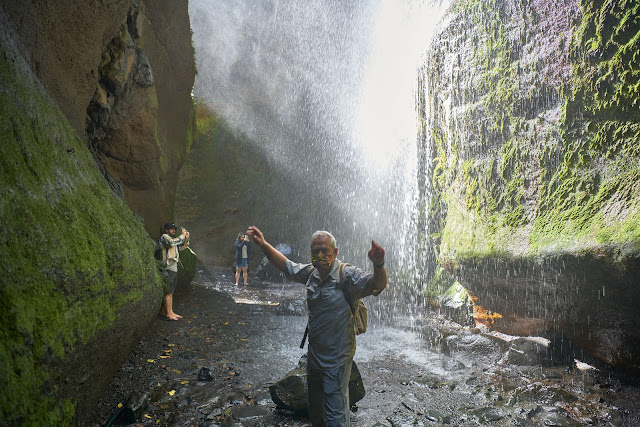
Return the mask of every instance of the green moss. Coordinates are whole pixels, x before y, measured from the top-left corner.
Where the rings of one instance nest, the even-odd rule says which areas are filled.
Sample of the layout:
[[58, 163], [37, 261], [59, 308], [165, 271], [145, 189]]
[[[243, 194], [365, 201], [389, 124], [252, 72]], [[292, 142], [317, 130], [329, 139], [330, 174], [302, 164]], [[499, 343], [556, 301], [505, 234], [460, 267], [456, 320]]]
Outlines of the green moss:
[[[431, 200], [426, 205], [431, 211], [425, 215], [442, 218], [440, 260], [450, 264], [467, 257], [533, 257], [549, 251], [586, 251], [609, 245], [638, 246], [638, 217], [640, 210], [640, 112], [638, 108], [640, 80], [640, 3], [631, 1], [614, 3], [589, 0], [581, 3], [582, 21], [575, 21], [570, 46], [563, 40], [545, 48], [559, 51], [544, 54], [557, 55], [559, 64], [568, 59], [572, 61], [572, 75], [564, 81], [550, 82], [540, 70], [545, 66], [521, 53], [537, 46], [536, 23], [543, 19], [529, 2], [460, 0], [450, 9], [473, 28], [466, 43], [468, 51], [473, 52], [473, 64], [461, 68], [473, 76], [473, 86], [460, 84], [453, 98], [466, 100], [457, 109], [466, 111], [455, 119], [465, 123], [444, 129], [445, 120], [441, 117], [432, 122], [433, 171]], [[528, 117], [527, 105], [535, 106], [546, 92], [558, 100], [559, 122], [550, 122], [544, 116]], [[506, 28], [514, 28], [512, 18], [522, 23], [521, 41], [506, 33]], [[435, 70], [446, 61], [436, 56]], [[474, 137], [458, 133], [473, 129]], [[525, 49], [520, 43], [525, 41], [530, 44]], [[514, 6], [521, 8], [511, 16]], [[567, 75], [553, 74], [557, 79]], [[471, 141], [473, 148], [463, 146]]]
[[121, 311], [147, 293], [157, 293], [159, 299], [162, 285], [152, 257], [152, 244], [142, 225], [124, 203], [113, 196], [87, 148], [52, 101], [42, 94], [36, 83], [18, 70], [3, 48], [0, 52], [0, 131], [3, 141], [0, 147], [0, 183], [3, 195], [0, 201], [0, 216], [5, 232], [0, 237], [0, 256], [5, 262], [5, 270], [0, 292], [0, 372], [4, 384], [0, 391], [0, 424], [51, 425], [68, 425], [74, 417], [76, 402], [50, 381], [60, 372], [50, 370], [67, 360], [69, 355], [114, 323]]
[[574, 247], [585, 248], [594, 245], [629, 244], [637, 241], [640, 188], [637, 183], [640, 176], [640, 111], [637, 107], [640, 76], [639, 36], [640, 6], [637, 2], [623, 2], [608, 5], [587, 0], [582, 6], [584, 19], [574, 35], [571, 46], [575, 62], [571, 90], [567, 92], [563, 120], [567, 130], [562, 135], [563, 143], [567, 148], [558, 171], [552, 176], [541, 201], [541, 214], [535, 224], [532, 246], [542, 249], [554, 240], [570, 241]]

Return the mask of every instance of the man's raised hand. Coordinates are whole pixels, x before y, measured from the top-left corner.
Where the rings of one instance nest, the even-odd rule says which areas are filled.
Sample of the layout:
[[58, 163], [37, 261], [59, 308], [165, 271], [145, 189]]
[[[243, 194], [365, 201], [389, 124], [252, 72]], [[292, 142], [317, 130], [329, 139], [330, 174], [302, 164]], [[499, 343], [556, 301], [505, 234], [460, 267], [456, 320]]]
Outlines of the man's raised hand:
[[379, 244], [372, 240], [371, 247], [368, 253], [368, 258], [372, 261], [374, 265], [383, 265], [385, 258], [385, 252], [383, 248]]

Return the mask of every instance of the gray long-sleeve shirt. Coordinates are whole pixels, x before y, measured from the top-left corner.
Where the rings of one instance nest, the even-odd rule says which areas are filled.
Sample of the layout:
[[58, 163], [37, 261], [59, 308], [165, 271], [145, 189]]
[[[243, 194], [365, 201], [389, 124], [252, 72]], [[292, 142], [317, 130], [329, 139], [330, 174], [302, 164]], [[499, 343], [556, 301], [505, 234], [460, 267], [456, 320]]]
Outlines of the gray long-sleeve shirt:
[[[286, 260], [284, 273], [292, 280], [306, 285], [307, 291], [307, 302], [309, 310], [309, 334], [308, 363], [313, 367], [321, 369], [332, 369], [351, 361], [355, 353], [356, 347], [356, 338], [353, 320], [353, 315], [343, 291], [339, 283], [339, 269], [340, 261], [336, 260], [329, 274], [322, 281], [317, 269], [313, 268], [312, 264], [299, 264]], [[379, 294], [374, 293], [372, 275], [357, 267], [346, 264], [343, 273], [344, 281], [343, 285], [349, 294], [351, 302], [369, 295]]]

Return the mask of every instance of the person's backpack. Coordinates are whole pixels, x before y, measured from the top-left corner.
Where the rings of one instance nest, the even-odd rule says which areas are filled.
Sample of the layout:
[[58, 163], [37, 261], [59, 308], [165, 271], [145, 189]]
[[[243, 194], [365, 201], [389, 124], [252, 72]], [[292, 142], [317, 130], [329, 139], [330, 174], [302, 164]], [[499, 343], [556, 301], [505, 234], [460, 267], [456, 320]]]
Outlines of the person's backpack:
[[163, 259], [163, 251], [164, 249], [162, 244], [160, 241], [156, 241], [158, 242], [155, 242], [154, 253], [154, 258], [157, 260], [162, 261]]
[[[344, 274], [344, 268], [348, 263], [340, 263], [339, 270], [339, 279], [338, 283], [341, 288], [350, 307], [353, 315], [354, 323], [354, 327], [356, 335], [359, 335], [366, 332], [368, 320], [368, 309], [363, 300], [358, 298], [357, 303], [353, 304], [345, 287]], [[303, 348], [308, 334], [309, 328], [308, 323], [300, 346], [301, 350]]]

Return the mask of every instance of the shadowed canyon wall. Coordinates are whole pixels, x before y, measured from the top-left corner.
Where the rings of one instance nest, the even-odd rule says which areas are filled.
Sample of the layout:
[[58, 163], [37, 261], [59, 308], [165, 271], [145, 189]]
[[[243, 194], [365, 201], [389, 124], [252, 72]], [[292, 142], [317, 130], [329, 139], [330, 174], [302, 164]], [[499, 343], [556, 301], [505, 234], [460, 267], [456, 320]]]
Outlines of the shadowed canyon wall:
[[[284, 242], [293, 246], [293, 259], [299, 260], [308, 258], [308, 238], [316, 228], [315, 217], [327, 204], [324, 197], [319, 196], [302, 204], [297, 202], [292, 195], [300, 194], [299, 186], [284, 169], [273, 162], [249, 137], [234, 129], [205, 104], [197, 102], [197, 129], [191, 151], [181, 171], [176, 196], [176, 220], [178, 225], [187, 228], [191, 234], [191, 246], [205, 265], [228, 266], [233, 273], [232, 265], [235, 261], [235, 241], [238, 233], [245, 232], [250, 225], [258, 225], [273, 244]], [[257, 245], [251, 244], [249, 271], [254, 271], [264, 255]]]
[[495, 314], [493, 327], [507, 332], [549, 335], [574, 344], [606, 362], [640, 372], [640, 310], [640, 145], [640, 116], [638, 88], [640, 80], [640, 7], [637, 2], [501, 0], [482, 1], [456, 1], [431, 49], [422, 74], [420, 104], [424, 120], [421, 164], [426, 173], [422, 178], [423, 230], [430, 237], [426, 252], [452, 282], [457, 279], [476, 300], [476, 304]]
[[153, 238], [157, 237], [162, 223], [173, 216], [173, 202], [177, 175], [190, 146], [194, 118], [191, 94], [195, 71], [186, 3], [163, 1], [150, 4], [129, 0], [109, 2], [3, 2], [0, 8], [0, 131], [2, 135], [0, 181], [0, 216], [5, 232], [0, 240], [0, 254], [6, 267], [0, 287], [0, 375], [2, 379], [0, 425], [50, 425], [83, 424], [111, 377], [136, 344], [159, 309], [164, 284], [153, 256]]

